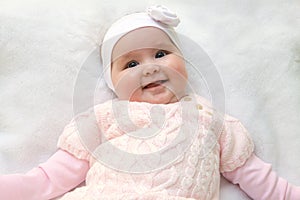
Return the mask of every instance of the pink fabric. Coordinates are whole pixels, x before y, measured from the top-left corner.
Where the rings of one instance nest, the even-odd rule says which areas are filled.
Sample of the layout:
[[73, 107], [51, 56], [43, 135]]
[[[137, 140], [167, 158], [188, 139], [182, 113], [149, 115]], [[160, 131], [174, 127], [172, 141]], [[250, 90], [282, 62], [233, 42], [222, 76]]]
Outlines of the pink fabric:
[[[255, 199], [282, 199], [295, 200], [300, 198], [300, 189], [280, 178], [271, 170], [271, 166], [263, 162], [252, 154], [253, 144], [246, 130], [237, 119], [227, 116], [223, 122], [224, 127], [220, 136], [207, 131], [210, 126], [211, 112], [210, 106], [200, 98], [198, 104], [193, 107], [201, 113], [199, 120], [199, 131], [190, 148], [173, 164], [155, 172], [140, 174], [123, 173], [119, 171], [111, 169], [96, 161], [92, 154], [85, 147], [87, 141], [93, 147], [100, 143], [102, 135], [96, 134], [99, 127], [103, 130], [112, 143], [129, 152], [149, 152], [167, 144], [176, 136], [176, 131], [181, 124], [179, 104], [172, 104], [164, 105], [166, 119], [163, 131], [158, 136], [143, 143], [139, 143], [135, 140], [127, 137], [118, 126], [111, 110], [111, 103], [104, 104], [96, 107], [94, 111], [81, 114], [66, 127], [59, 141], [58, 146], [67, 151], [60, 150], [51, 157], [48, 161], [24, 175], [0, 175], [0, 199], [18, 200], [22, 199], [27, 200], [36, 199], [41, 200], [54, 198], [66, 193], [60, 200], [105, 199], [214, 199], [219, 199], [219, 180], [220, 172], [230, 181], [238, 185], [250, 196]], [[150, 116], [151, 104], [143, 103], [132, 103], [130, 114], [134, 123], [142, 127], [150, 122]], [[85, 129], [85, 140], [80, 135], [77, 129], [81, 124]], [[71, 192], [67, 192], [75, 187], [86, 179], [86, 186], [80, 187]], [[94, 123], [92, 119], [95, 114], [98, 121]], [[206, 156], [202, 158], [199, 153], [204, 151]], [[119, 106], [123, 107], [122, 102]], [[75, 123], [75, 121], [84, 123]]]
[[[156, 105], [142, 102], [113, 101], [109, 101], [75, 117], [65, 129], [58, 142], [59, 147], [69, 152], [78, 158], [90, 160], [90, 167], [86, 180], [86, 186], [78, 188], [62, 197], [63, 200], [90, 199], [97, 197], [107, 199], [111, 198], [116, 199], [142, 199], [149, 195], [154, 199], [168, 199], [174, 197], [201, 199], [219, 199], [220, 172], [231, 171], [242, 165], [253, 152], [253, 144], [246, 130], [238, 119], [226, 116], [219, 121], [223, 127], [220, 132], [215, 130], [211, 124], [213, 111], [209, 103], [200, 97], [191, 95], [176, 103]], [[194, 134], [191, 146], [174, 162], [170, 165], [163, 166], [162, 170], [138, 174], [127, 173], [109, 168], [94, 157], [97, 151], [97, 146], [106, 144], [101, 142], [101, 137], [106, 137], [112, 145], [126, 152], [137, 154], [145, 154], [155, 152], [169, 145], [180, 132], [183, 123], [182, 110], [183, 105], [189, 107], [189, 114], [185, 116], [184, 120], [191, 121], [196, 118], [195, 130], [191, 129]], [[135, 138], [128, 134], [131, 130], [136, 134], [137, 127], [145, 128], [149, 126], [160, 128], [156, 135], [144, 140]], [[161, 117], [158, 113], [152, 121], [152, 106], [158, 106], [164, 111]], [[119, 158], [120, 164], [124, 166], [125, 158]], [[104, 155], [111, 154], [110, 159], [115, 155], [110, 151]], [[128, 113], [129, 119], [123, 118]]]
[[89, 168], [89, 165], [87, 161], [78, 159], [77, 158], [62, 150], [58, 150], [48, 161], [42, 164], [37, 168], [32, 169], [32, 170], [25, 174], [1, 175], [0, 178], [0, 199], [7, 200], [34, 200], [32, 199], [43, 200], [50, 199], [58, 196], [67, 192], [85, 180], [86, 174]]
[[227, 172], [223, 173], [223, 176], [230, 181], [235, 184], [239, 184], [240, 188], [248, 194], [251, 198], [259, 200], [300, 200], [300, 187], [297, 187], [289, 183], [285, 180], [277, 176], [275, 172], [271, 170], [272, 168], [270, 164], [265, 163], [254, 155], [252, 155], [247, 161], [244, 165], [231, 172]]

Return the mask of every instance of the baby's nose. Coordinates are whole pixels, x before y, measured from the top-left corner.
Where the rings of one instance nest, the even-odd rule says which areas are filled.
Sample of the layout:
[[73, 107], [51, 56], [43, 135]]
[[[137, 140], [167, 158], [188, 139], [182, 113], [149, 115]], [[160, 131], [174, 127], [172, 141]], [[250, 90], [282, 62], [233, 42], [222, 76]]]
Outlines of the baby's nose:
[[158, 65], [150, 65], [152, 64], [144, 66], [143, 71], [143, 75], [145, 76], [149, 76], [155, 73], [159, 72], [160, 68]]

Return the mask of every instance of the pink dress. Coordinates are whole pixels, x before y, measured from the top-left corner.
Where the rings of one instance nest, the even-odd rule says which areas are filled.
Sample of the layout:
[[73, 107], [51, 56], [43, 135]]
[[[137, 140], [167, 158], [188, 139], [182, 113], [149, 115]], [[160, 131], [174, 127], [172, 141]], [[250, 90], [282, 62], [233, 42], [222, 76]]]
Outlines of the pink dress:
[[[252, 154], [253, 150], [253, 144], [246, 130], [238, 120], [227, 115], [223, 117], [214, 111], [206, 100], [198, 96], [187, 96], [181, 101], [173, 104], [155, 105], [147, 103], [119, 101], [115, 100], [96, 106], [91, 110], [75, 117], [65, 129], [58, 142], [58, 147], [80, 159], [87, 160], [91, 166], [86, 177], [86, 185], [78, 188], [64, 195], [61, 200], [115, 199], [219, 199], [220, 173], [230, 172], [243, 165]], [[165, 148], [172, 152], [168, 154], [172, 161], [160, 162], [154, 165], [136, 162], [129, 166], [130, 157], [118, 157], [117, 151], [113, 150], [110, 145], [104, 152], [101, 148], [103, 144], [109, 144], [131, 155], [164, 155], [156, 153]], [[181, 140], [174, 146], [172, 142], [184, 134], [188, 135], [189, 146]], [[219, 116], [216, 124], [212, 126], [212, 116]], [[155, 134], [147, 132], [149, 130], [156, 130]], [[107, 160], [102, 160], [101, 156], [107, 156]], [[147, 133], [152, 134], [149, 138]], [[158, 170], [152, 167], [157, 166]]]

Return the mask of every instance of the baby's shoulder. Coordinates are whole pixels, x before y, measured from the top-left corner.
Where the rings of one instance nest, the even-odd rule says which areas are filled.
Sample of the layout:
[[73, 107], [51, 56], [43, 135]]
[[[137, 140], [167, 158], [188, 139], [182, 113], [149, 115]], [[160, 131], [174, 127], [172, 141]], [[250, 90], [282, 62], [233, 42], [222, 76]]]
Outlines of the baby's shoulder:
[[223, 111], [221, 110], [217, 110], [214, 105], [213, 105], [211, 101], [204, 97], [196, 94], [194, 94], [194, 95], [196, 99], [197, 104], [201, 109], [202, 110], [207, 114], [207, 112], [210, 116], [217, 115], [217, 117], [222, 119], [223, 122], [228, 123], [232, 123], [239, 122], [240, 120], [232, 116], [227, 114]]

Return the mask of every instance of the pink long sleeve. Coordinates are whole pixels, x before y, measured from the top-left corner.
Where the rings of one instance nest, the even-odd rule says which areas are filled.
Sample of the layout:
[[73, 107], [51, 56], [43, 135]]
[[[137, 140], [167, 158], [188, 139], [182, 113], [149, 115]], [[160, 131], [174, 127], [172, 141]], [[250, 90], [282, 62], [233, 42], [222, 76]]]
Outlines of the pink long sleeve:
[[88, 161], [82, 160], [76, 158], [70, 154], [62, 150], [58, 150], [48, 161], [42, 164], [38, 167], [33, 169], [27, 173], [23, 175], [19, 174], [7, 175], [0, 175], [0, 199], [19, 200], [44, 200], [53, 198], [58, 196], [70, 190], [75, 187], [79, 184], [85, 179], [89, 166]]
[[230, 181], [235, 184], [239, 184], [242, 190], [244, 190], [252, 199], [267, 200], [273, 199], [280, 200], [300, 200], [300, 187], [295, 187], [297, 186], [292, 185], [285, 180], [277, 176], [275, 172], [273, 172], [270, 164], [265, 163], [254, 155], [252, 155], [243, 166], [231, 172], [227, 172], [223, 173], [224, 177]]

